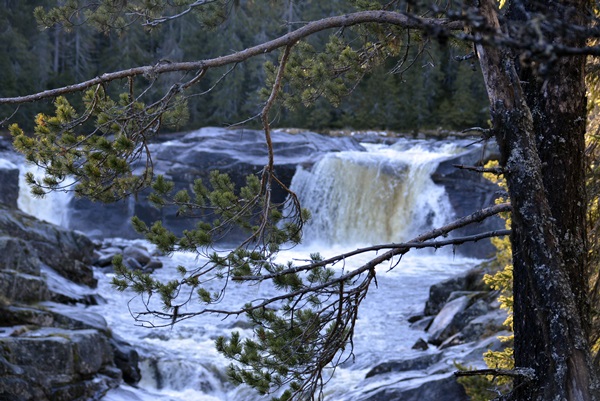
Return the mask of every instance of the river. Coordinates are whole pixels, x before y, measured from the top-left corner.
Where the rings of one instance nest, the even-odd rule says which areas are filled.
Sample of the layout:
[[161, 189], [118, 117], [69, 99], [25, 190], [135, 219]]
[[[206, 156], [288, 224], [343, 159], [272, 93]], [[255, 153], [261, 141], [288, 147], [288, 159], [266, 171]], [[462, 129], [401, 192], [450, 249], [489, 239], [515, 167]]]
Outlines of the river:
[[[311, 210], [313, 217], [305, 231], [304, 244], [278, 254], [281, 261], [307, 259], [310, 253], [319, 252], [326, 257], [374, 243], [406, 241], [424, 230], [442, 225], [455, 217], [443, 187], [434, 184], [430, 177], [439, 162], [462, 151], [458, 143], [406, 140], [401, 140], [393, 145], [364, 144], [368, 152], [347, 151], [328, 154], [309, 170], [299, 166], [290, 188], [297, 193], [303, 206]], [[235, 387], [228, 383], [224, 374], [228, 361], [215, 351], [214, 342], [218, 336], [228, 335], [235, 329], [250, 337], [252, 332], [232, 318], [226, 319], [216, 316], [203, 316], [183, 321], [171, 327], [148, 328], [133, 319], [132, 314], [143, 309], [140, 299], [129, 292], [119, 293], [110, 286], [112, 274], [96, 271], [99, 293], [107, 302], [88, 309], [105, 317], [112, 332], [135, 346], [141, 357], [142, 379], [136, 388], [125, 385], [108, 393], [102, 401], [210, 401], [239, 401], [264, 399], [246, 387]], [[412, 345], [426, 333], [410, 329], [407, 318], [422, 312], [431, 285], [473, 267], [480, 261], [455, 255], [451, 249], [434, 251], [426, 250], [406, 254], [399, 263], [395, 260], [377, 267], [378, 284], [371, 289], [361, 308], [355, 329], [353, 361], [338, 367], [325, 389], [325, 400], [353, 400], [368, 389], [363, 380], [367, 371], [380, 362], [392, 359], [408, 359], [424, 352], [412, 350]], [[65, 199], [58, 193], [51, 208], [38, 206], [25, 195], [21, 196], [20, 207], [41, 218], [65, 225]], [[256, 286], [236, 286], [230, 289], [221, 307], [232, 307], [269, 294], [272, 290], [267, 283]], [[195, 254], [176, 253], [170, 257], [161, 257], [165, 266], [154, 273], [158, 278], [168, 279], [174, 275], [178, 265], [189, 267], [202, 262]], [[347, 261], [340, 269], [350, 270], [369, 260], [375, 254], [365, 254]], [[368, 386], [383, 386], [390, 377], [368, 382]], [[107, 243], [123, 243], [131, 240], [107, 239]], [[419, 377], [419, 373], [413, 373], [413, 379]]]

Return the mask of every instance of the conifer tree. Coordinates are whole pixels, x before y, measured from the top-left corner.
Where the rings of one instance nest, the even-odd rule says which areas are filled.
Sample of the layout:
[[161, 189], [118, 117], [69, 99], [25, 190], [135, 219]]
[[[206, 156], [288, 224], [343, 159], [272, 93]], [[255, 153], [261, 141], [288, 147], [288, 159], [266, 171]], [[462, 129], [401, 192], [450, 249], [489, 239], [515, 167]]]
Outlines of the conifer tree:
[[[229, 371], [231, 379], [249, 384], [265, 395], [279, 390], [278, 399], [318, 398], [329, 367], [341, 363], [352, 351], [353, 326], [361, 303], [375, 279], [375, 266], [414, 248], [444, 245], [496, 236], [497, 231], [464, 238], [438, 239], [460, 227], [512, 209], [511, 238], [514, 280], [515, 369], [505, 373], [515, 378], [514, 390], [505, 399], [526, 400], [593, 400], [599, 398], [596, 370], [588, 340], [591, 326], [587, 297], [584, 142], [586, 109], [584, 75], [585, 55], [598, 55], [596, 21], [583, 0], [509, 1], [482, 0], [475, 4], [453, 3], [442, 9], [435, 2], [357, 1], [333, 2], [339, 15], [302, 23], [278, 34], [278, 27], [271, 19], [265, 32], [276, 36], [225, 54], [179, 62], [158, 60], [148, 65], [100, 74], [80, 83], [27, 95], [0, 98], [0, 104], [9, 105], [54, 98], [54, 111], [37, 115], [33, 133], [11, 124], [16, 147], [31, 161], [47, 169], [43, 179], [28, 178], [38, 196], [65, 185], [67, 174], [75, 178], [74, 189], [77, 194], [107, 201], [118, 199], [149, 185], [156, 191], [151, 200], [158, 205], [175, 205], [181, 214], [211, 210], [215, 218], [177, 237], [158, 222], [148, 226], [135, 218], [133, 226], [166, 253], [187, 249], [205, 256], [205, 265], [179, 268], [180, 277], [164, 283], [146, 274], [127, 270], [118, 257], [116, 287], [159, 296], [164, 310], [149, 309], [144, 313], [165, 319], [165, 325], [206, 313], [245, 315], [255, 325], [253, 338], [243, 339], [237, 334], [217, 340], [217, 349], [237, 362]], [[479, 127], [484, 140], [494, 136], [501, 151], [500, 169], [506, 178], [510, 204], [494, 205], [415, 238], [408, 243], [376, 245], [324, 260], [320, 255], [313, 255], [304, 263], [277, 263], [273, 257], [281, 247], [298, 242], [308, 214], [275, 174], [271, 138], [272, 117], [276, 108], [309, 106], [325, 100], [338, 106], [368, 72], [384, 65], [392, 57], [402, 62], [416, 30], [421, 43], [463, 41], [474, 47], [490, 103], [491, 128]], [[236, 189], [228, 177], [214, 172], [208, 184], [199, 180], [189, 191], [173, 192], [173, 184], [154, 174], [146, 142], [168, 123], [176, 123], [186, 116], [189, 99], [202, 95], [207, 75], [273, 52], [274, 56], [266, 66], [266, 83], [257, 120], [264, 132], [270, 159], [259, 176], [249, 176], [245, 186]], [[203, 27], [214, 27], [237, 12], [236, 7], [252, 7], [256, 2], [216, 1], [99, 1], [92, 4], [69, 0], [52, 10], [36, 9], [36, 17], [41, 24], [72, 26], [74, 16], [82, 12], [87, 22], [101, 31], [124, 35], [132, 24], [140, 23], [147, 29], [158, 28], [181, 18], [195, 16]], [[246, 284], [271, 280], [278, 292], [267, 300], [250, 300], [238, 309], [220, 310], [217, 304], [233, 283]], [[235, 225], [248, 230], [247, 240], [225, 255], [212, 251], [211, 245]], [[351, 271], [336, 272], [330, 267], [355, 255], [376, 251], [369, 262]], [[140, 84], [152, 87], [165, 76], [171, 76], [164, 93], [145, 91]], [[284, 204], [274, 204], [271, 197], [274, 185], [290, 193]], [[181, 306], [198, 301], [202, 307], [196, 312], [180, 313]], [[206, 283], [223, 279], [219, 292], [211, 291]], [[76, 93], [84, 93], [79, 102], [65, 97]], [[312, 42], [327, 30], [326, 40]]]

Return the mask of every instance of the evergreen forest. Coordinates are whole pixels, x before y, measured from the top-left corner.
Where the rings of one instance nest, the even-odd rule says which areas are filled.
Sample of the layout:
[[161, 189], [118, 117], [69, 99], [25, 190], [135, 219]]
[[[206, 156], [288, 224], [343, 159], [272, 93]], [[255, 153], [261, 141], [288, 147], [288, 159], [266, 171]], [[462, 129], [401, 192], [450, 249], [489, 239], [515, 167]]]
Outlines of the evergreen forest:
[[[339, 14], [343, 2], [311, 0], [280, 2], [241, 0], [231, 3], [229, 7], [211, 15], [211, 19], [180, 18], [150, 28], [133, 23], [125, 29], [114, 29], [109, 32], [98, 31], [81, 16], [71, 26], [57, 25], [49, 29], [41, 29], [30, 11], [36, 7], [48, 9], [65, 3], [60, 0], [1, 0], [0, 8], [0, 97], [8, 97], [37, 92], [86, 80], [104, 73], [142, 65], [204, 59], [237, 51], [283, 34], [295, 28], [295, 23]], [[337, 99], [325, 99], [320, 88], [316, 88], [310, 100], [292, 107], [281, 108], [275, 116], [275, 126], [305, 128], [314, 130], [347, 129], [380, 129], [407, 132], [429, 129], [463, 129], [474, 126], [487, 126], [488, 113], [487, 98], [477, 63], [467, 57], [473, 50], [450, 41], [429, 40], [420, 33], [408, 30], [394, 57], [382, 57], [380, 63]], [[188, 100], [189, 117], [174, 129], [187, 130], [210, 125], [236, 124], [253, 127], [259, 124], [255, 118], [264, 104], [270, 62], [274, 54], [269, 54], [242, 64], [214, 71], [195, 88], [195, 92]], [[27, 129], [33, 126], [31, 107], [37, 112], [52, 111], [52, 104], [20, 105], [16, 112], [13, 106], [0, 105], [0, 113], [6, 116], [14, 113], [12, 120]], [[174, 75], [154, 81], [146, 94], [150, 100], [160, 97], [168, 87], [182, 77]], [[309, 44], [316, 54], [327, 46], [329, 34], [311, 36]], [[107, 89], [116, 93], [125, 91], [129, 82], [125, 79], [118, 85], [112, 85]], [[367, 41], [357, 33], [344, 33], [352, 41]], [[380, 49], [373, 43], [374, 58]], [[280, 21], [276, 24], [267, 25], [264, 21]], [[140, 88], [153, 79], [149, 76]], [[132, 21], [121, 21], [124, 27]]]

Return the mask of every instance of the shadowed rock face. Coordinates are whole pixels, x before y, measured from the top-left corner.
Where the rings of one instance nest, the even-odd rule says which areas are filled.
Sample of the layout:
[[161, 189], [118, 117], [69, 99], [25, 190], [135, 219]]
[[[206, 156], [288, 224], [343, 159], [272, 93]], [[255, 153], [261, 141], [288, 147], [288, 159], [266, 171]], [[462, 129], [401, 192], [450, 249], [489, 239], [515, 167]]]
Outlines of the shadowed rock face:
[[94, 249], [94, 244], [89, 238], [82, 234], [39, 221], [33, 217], [17, 210], [12, 210], [0, 205], [0, 248], [6, 251], [0, 261], [0, 269], [16, 270], [14, 265], [18, 265], [20, 270], [33, 272], [40, 267], [36, 263], [36, 258], [42, 260], [44, 264], [55, 270], [62, 276], [76, 283], [95, 287], [96, 281], [93, 276], [93, 270], [88, 266], [91, 262]]
[[[19, 192], [19, 169], [15, 164], [5, 159], [0, 159], [0, 182], [2, 190], [0, 192], [0, 204], [4, 204], [12, 208], [17, 208], [17, 203]], [[2, 147], [0, 143], [0, 151]]]
[[[468, 151], [454, 158], [445, 161], [440, 164], [432, 176], [433, 181], [445, 188], [456, 216], [461, 217], [468, 215], [482, 208], [492, 206], [499, 195], [501, 188], [484, 178], [481, 173], [456, 168], [455, 165], [474, 166], [483, 166], [488, 160], [497, 160], [497, 144], [490, 143], [483, 147], [473, 147]], [[504, 222], [501, 218], [494, 216], [482, 222], [464, 227], [453, 232], [453, 236], [465, 236], [504, 228]], [[481, 258], [488, 258], [496, 252], [488, 239], [473, 243], [466, 243], [457, 247], [457, 251], [463, 255]]]

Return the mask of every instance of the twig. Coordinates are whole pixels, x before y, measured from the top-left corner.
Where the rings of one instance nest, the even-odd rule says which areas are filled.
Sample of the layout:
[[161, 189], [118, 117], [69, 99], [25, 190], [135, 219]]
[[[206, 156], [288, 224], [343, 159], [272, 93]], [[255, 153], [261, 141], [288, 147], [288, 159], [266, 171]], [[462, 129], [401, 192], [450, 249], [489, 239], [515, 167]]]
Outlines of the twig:
[[463, 56], [456, 56], [453, 58], [457, 61], [465, 61], [471, 59], [476, 58], [476, 54], [473, 51]]
[[481, 173], [490, 173], [498, 175], [501, 175], [506, 173], [506, 169], [499, 167], [487, 167], [473, 166], [454, 164], [453, 167], [466, 170], [473, 171]]
[[453, 372], [456, 377], [471, 376], [488, 375], [493, 376], [506, 376], [516, 378], [521, 378], [527, 381], [532, 381], [536, 379], [536, 376], [532, 368], [516, 368], [511, 370], [501, 369], [483, 369], [477, 370], [459, 371]]
[[198, 0], [188, 6], [188, 8], [181, 12], [170, 16], [164, 16], [156, 18], [148, 19], [141, 26], [146, 26], [155, 27], [161, 24], [181, 17], [187, 14], [193, 10], [193, 8], [197, 7], [216, 2], [218, 0]]

